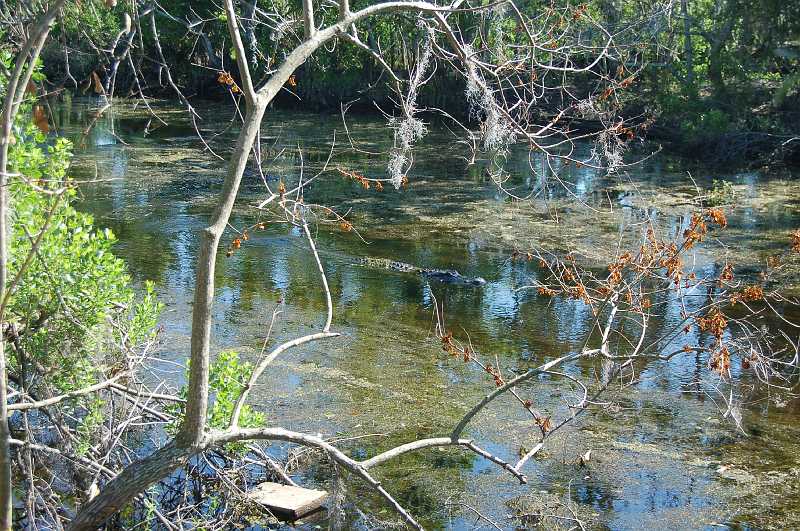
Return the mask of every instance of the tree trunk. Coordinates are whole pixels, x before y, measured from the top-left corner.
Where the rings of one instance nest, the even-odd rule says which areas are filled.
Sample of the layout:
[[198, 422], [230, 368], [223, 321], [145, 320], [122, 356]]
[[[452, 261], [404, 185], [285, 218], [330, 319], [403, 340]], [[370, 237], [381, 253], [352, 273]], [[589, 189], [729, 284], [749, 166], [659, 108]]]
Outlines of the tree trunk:
[[250, 54], [248, 59], [255, 69], [257, 68], [258, 60], [257, 50], [258, 45], [255, 33], [255, 24], [256, 6], [257, 0], [244, 0], [242, 3], [242, 18], [243, 38], [246, 49]]
[[683, 19], [684, 37], [684, 48], [686, 76], [686, 90], [692, 98], [696, 97], [694, 71], [694, 57], [691, 30], [691, 21], [688, 10], [688, 0], [681, 0], [681, 14]]
[[208, 383], [210, 354], [210, 340], [216, 257], [221, 237], [228, 222], [251, 150], [258, 134], [267, 102], [263, 99], [256, 99], [254, 105], [248, 107], [222, 191], [210, 225], [202, 231], [202, 237], [198, 258], [193, 309], [190, 373], [187, 406], [181, 429], [175, 440], [145, 459], [130, 465], [116, 478], [103, 487], [100, 494], [85, 505], [71, 524], [70, 529], [95, 529], [147, 488], [187, 462], [189, 458], [203, 449], [208, 403]]
[[725, 83], [722, 70], [723, 66], [723, 52], [726, 45], [732, 34], [737, 15], [737, 7], [735, 2], [730, 2], [718, 9], [717, 18], [718, 29], [713, 33], [710, 44], [708, 64], [708, 75], [716, 98], [722, 101], [726, 98], [728, 92]]
[[173, 441], [146, 458], [125, 468], [123, 472], [108, 484], [104, 486], [100, 494], [84, 505], [69, 527], [69, 531], [80, 530], [95, 530], [138, 495], [143, 492], [152, 484], [162, 479], [170, 473], [187, 463], [189, 459], [199, 451], [200, 447], [191, 447], [179, 446]]
[[143, 460], [128, 465], [123, 472], [102, 488], [100, 494], [81, 508], [69, 529], [93, 529], [99, 527], [114, 513], [129, 503], [149, 486], [184, 464], [192, 456], [204, 450], [210, 442], [205, 434], [209, 393], [208, 389], [213, 298], [215, 289], [214, 274], [219, 243], [230, 217], [249, 155], [257, 138], [266, 108], [292, 74], [321, 46], [338, 35], [359, 19], [385, 11], [437, 11], [436, 7], [428, 3], [390, 2], [370, 6], [317, 33], [313, 24], [313, 6], [311, 0], [304, 0], [305, 30], [313, 35], [294, 49], [265, 85], [256, 92], [251, 77], [231, 0], [226, 0], [225, 4], [228, 17], [228, 26], [236, 51], [243, 93], [247, 101], [247, 110], [218, 203], [209, 226], [202, 231], [197, 266], [192, 320], [191, 351], [186, 411], [179, 433], [173, 441]]
[[210, 225], [203, 230], [197, 265], [191, 339], [191, 356], [187, 408], [178, 438], [183, 445], [188, 446], [198, 444], [203, 438], [207, 414], [208, 398], [208, 379], [210, 356], [210, 339], [212, 319], [212, 308], [215, 286], [214, 282], [216, 258], [220, 240], [228, 222], [251, 150], [258, 134], [267, 103], [258, 99], [253, 106], [248, 106], [245, 118], [229, 168], [228, 174]]

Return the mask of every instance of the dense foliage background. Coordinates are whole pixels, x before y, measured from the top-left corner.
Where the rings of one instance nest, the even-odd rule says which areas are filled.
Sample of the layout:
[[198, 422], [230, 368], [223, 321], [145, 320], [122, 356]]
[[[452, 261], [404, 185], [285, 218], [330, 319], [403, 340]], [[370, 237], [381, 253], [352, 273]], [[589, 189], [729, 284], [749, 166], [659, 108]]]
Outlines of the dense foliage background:
[[[669, 4], [637, 0], [548, 1], [531, 0], [522, 5], [528, 16], [543, 18], [552, 33], [577, 12], [595, 20], [617, 35], [636, 32], [628, 37], [637, 63], [648, 65], [632, 80], [637, 95], [629, 106], [656, 119], [649, 135], [671, 141], [678, 147], [693, 149], [701, 143], [708, 158], [733, 162], [780, 148], [800, 121], [800, 3], [777, 0], [677, 0]], [[228, 91], [217, 82], [218, 71], [235, 70], [221, 6], [210, 0], [188, 2], [167, 0], [141, 20], [134, 16], [139, 26], [132, 56], [145, 76], [144, 92], [169, 91], [157, 54], [149, 17], [155, 16], [164, 57], [178, 83], [190, 97], [224, 98]], [[133, 0], [121, 1], [109, 10], [104, 0], [71, 2], [44, 54], [44, 63], [49, 81], [56, 86], [82, 85], [84, 91], [91, 90], [91, 73], [108, 67], [108, 48], [125, 24], [126, 15], [140, 9]], [[388, 110], [391, 105], [383, 71], [366, 52], [339, 41], [334, 53], [320, 54], [301, 68], [294, 84], [279, 97], [278, 105], [338, 111], [339, 102], [358, 99], [365, 109], [375, 110], [373, 102]], [[281, 0], [268, 6], [284, 16], [284, 24], [247, 23], [249, 13], [258, 22], [258, 4], [242, 3], [245, 37], [258, 78], [265, 76], [298, 39], [296, 21], [301, 18], [299, 0]], [[365, 42], [384, 51], [390, 64], [401, 70], [409, 66], [422, 36], [412, 17], [397, 15], [366, 23]], [[438, 68], [419, 96], [421, 105], [440, 108], [456, 115], [466, 116], [463, 80], [449, 68]], [[463, 39], [478, 48], [482, 40], [511, 42], [521, 37], [512, 19], [491, 26], [471, 13], [459, 13]], [[121, 68], [116, 90], [140, 91], [129, 69]], [[318, 24], [335, 14], [320, 8]], [[542, 109], [557, 109], [559, 102], [543, 100]], [[782, 158], [795, 162], [796, 151]]]

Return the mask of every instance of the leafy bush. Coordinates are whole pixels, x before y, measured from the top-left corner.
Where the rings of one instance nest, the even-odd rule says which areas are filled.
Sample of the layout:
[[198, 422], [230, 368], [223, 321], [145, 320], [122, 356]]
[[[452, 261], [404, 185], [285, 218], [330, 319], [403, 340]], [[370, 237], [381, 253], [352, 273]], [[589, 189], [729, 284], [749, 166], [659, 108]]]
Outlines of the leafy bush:
[[[9, 223], [11, 235], [8, 265], [9, 290], [4, 318], [4, 332], [8, 341], [9, 379], [33, 397], [46, 398], [95, 384], [131, 368], [136, 350], [154, 338], [157, 317], [161, 308], [154, 295], [152, 285], [147, 283], [143, 297], [137, 298], [124, 262], [111, 252], [116, 240], [111, 230], [96, 228], [92, 217], [75, 209], [76, 185], [66, 176], [71, 157], [71, 144], [63, 138], [49, 138], [27, 120], [31, 107], [26, 105], [15, 123], [15, 138], [9, 152]], [[104, 401], [88, 394], [59, 404], [78, 436], [74, 448], [77, 453], [85, 453], [97, 438], [97, 426], [105, 421], [107, 413]]]
[[[248, 362], [241, 362], [238, 354], [234, 351], [222, 351], [210, 368], [209, 385], [214, 395], [214, 402], [209, 411], [209, 425], [213, 428], [225, 428], [229, 422], [236, 402], [246, 384], [247, 380], [253, 369], [253, 365]], [[265, 418], [263, 413], [255, 411], [249, 406], [245, 405], [242, 409], [239, 424], [243, 427], [257, 427], [264, 424]]]
[[775, 107], [779, 107], [783, 105], [791, 94], [800, 91], [800, 72], [795, 72], [784, 77], [781, 83], [775, 92], [773, 99], [773, 104]]
[[[211, 365], [209, 373], [209, 386], [213, 401], [208, 411], [208, 425], [215, 429], [224, 429], [228, 427], [237, 400], [246, 386], [249, 377], [253, 370], [253, 364], [241, 361], [238, 352], [227, 350], [219, 353], [216, 359]], [[248, 428], [259, 427], [265, 424], [266, 418], [263, 413], [253, 410], [251, 406], [243, 405], [239, 419], [239, 426]], [[175, 432], [183, 414], [181, 409], [174, 407], [172, 413], [176, 415], [176, 420], [171, 429]], [[180, 393], [181, 398], [187, 398], [187, 386], [183, 386]], [[187, 361], [187, 376], [189, 370]]]
[[11, 169], [21, 176], [12, 180], [9, 187], [11, 208], [12, 243], [9, 259], [10, 279], [23, 272], [9, 300], [7, 321], [16, 324], [19, 330], [18, 346], [29, 359], [52, 372], [50, 382], [63, 392], [96, 382], [99, 373], [113, 364], [123, 363], [126, 350], [149, 338], [153, 332], [160, 307], [148, 285], [144, 298], [137, 302], [125, 264], [111, 252], [116, 240], [111, 230], [94, 228], [92, 216], [76, 210], [72, 205], [76, 192], [66, 175], [71, 154], [69, 141], [59, 138], [50, 145], [45, 144], [44, 135], [29, 128], [25, 134], [19, 136], [10, 154]]

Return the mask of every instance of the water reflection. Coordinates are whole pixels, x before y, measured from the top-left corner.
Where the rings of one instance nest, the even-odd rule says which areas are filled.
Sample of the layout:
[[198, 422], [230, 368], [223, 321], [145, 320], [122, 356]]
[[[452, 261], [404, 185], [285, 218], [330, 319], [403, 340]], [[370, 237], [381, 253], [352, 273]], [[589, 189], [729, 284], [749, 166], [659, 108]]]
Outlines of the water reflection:
[[[510, 370], [523, 370], [550, 357], [579, 349], [592, 320], [590, 309], [578, 300], [538, 298], [533, 290], [518, 290], [540, 275], [534, 264], [510, 261], [508, 245], [498, 245], [491, 236], [471, 229], [487, 221], [484, 216], [504, 213], [508, 208], [482, 166], [466, 167], [446, 131], [435, 128], [419, 150], [411, 188], [374, 193], [336, 175], [314, 181], [306, 193], [306, 201], [353, 210], [352, 219], [363, 226], [368, 245], [348, 234], [322, 228], [317, 236], [335, 304], [335, 324], [346, 336], [341, 342], [316, 345], [290, 355], [262, 383], [257, 405], [266, 409], [277, 424], [329, 433], [384, 429], [393, 432], [389, 439], [361, 449], [368, 454], [413, 436], [443, 433], [462, 412], [464, 404], [486, 392], [483, 377], [442, 359], [436, 342], [431, 340], [433, 299], [443, 302], [449, 326], [467, 332], [475, 348]], [[170, 115], [169, 125], [145, 134], [147, 120], [142, 111], [120, 105], [95, 118], [97, 103], [75, 102], [58, 106], [56, 128], [87, 147], [77, 153], [75, 177], [110, 179], [82, 187], [82, 205], [119, 236], [118, 253], [128, 262], [137, 281], [153, 280], [168, 306], [163, 357], [185, 359], [198, 233], [209, 217], [225, 166], [205, 152], [180, 114], [167, 104], [155, 109]], [[301, 233], [272, 224], [231, 257], [218, 259], [214, 346], [235, 347], [245, 354], [259, 351], [271, 310], [279, 305], [284, 311], [276, 333], [278, 339], [318, 326], [323, 318], [324, 303], [313, 258]], [[507, 188], [569, 210], [572, 196], [596, 208], [612, 205], [618, 215], [611, 224], [585, 226], [584, 244], [590, 248], [609, 233], [614, 236], [649, 217], [657, 220], [664, 231], [679, 235], [688, 223], [691, 205], [664, 213], [637, 202], [624, 190], [627, 182], [648, 183], [655, 188], [691, 187], [683, 173], [672, 173], [660, 157], [649, 159], [632, 174], [609, 176], [589, 167], [547, 165], [542, 155], [519, 148], [509, 156]], [[592, 507], [611, 528], [624, 527], [649, 513], [658, 523], [665, 508], [709, 507], [714, 498], [709, 470], [692, 470], [691, 474], [665, 482], [672, 462], [658, 461], [584, 480], [584, 471], [560, 468], [549, 475], [547, 461], [530, 465], [546, 489], [571, 475], [578, 479], [565, 492], [577, 504]], [[306, 176], [322, 166], [334, 146], [337, 161], [373, 177], [385, 174], [383, 158], [351, 154], [333, 144], [333, 129], [342, 129], [338, 117], [274, 113], [264, 126], [262, 147], [270, 161], [267, 170], [291, 187], [300, 179], [298, 144], [302, 149]], [[387, 473], [406, 502], [425, 511], [432, 526], [446, 525], [434, 515], [439, 481], [452, 484], [452, 459], [419, 457], [403, 463], [424, 470], [431, 465], [438, 470], [433, 480], [421, 472], [411, 480], [400, 465]], [[660, 392], [673, 397], [706, 372], [702, 360], [689, 356], [672, 363], [654, 363], [642, 368], [638, 385], [643, 393]], [[451, 268], [488, 279], [484, 288], [440, 285], [417, 275], [364, 267], [358, 259], [364, 256], [396, 259], [422, 267]], [[795, 212], [773, 206], [766, 212], [745, 208], [732, 212], [730, 226], [749, 245], [756, 232], [794, 226]], [[262, 177], [251, 167], [246, 174], [232, 225], [241, 226], [258, 219], [252, 206], [265, 196]], [[637, 426], [637, 434], [682, 433], [682, 420], [671, 416], [664, 420], [642, 401], [631, 404], [630, 426], [651, 423], [651, 431]], [[356, 140], [377, 150], [392, 141], [382, 121], [359, 117], [349, 125]], [[655, 302], [666, 308], [661, 318], [652, 320], [653, 336], [669, 332], [680, 320], [680, 305], [667, 297]], [[456, 466], [459, 488], [479, 485], [488, 471], [484, 462], [469, 457], [467, 465]], [[486, 510], [502, 519], [504, 497], [516, 493], [511, 486], [492, 486], [483, 499]], [[481, 433], [490, 447], [512, 459], [515, 451], [503, 431]], [[507, 403], [497, 413], [497, 425], [511, 430], [517, 410]], [[236, 131], [230, 130], [212, 139], [213, 148], [223, 155], [230, 149]], [[731, 177], [755, 195], [763, 177], [753, 173]], [[708, 341], [695, 330], [664, 348]], [[545, 186], [542, 177], [555, 171], [570, 187]], [[583, 362], [567, 369], [582, 376], [594, 376], [594, 364]], [[712, 275], [722, 266], [698, 256], [697, 268]], [[203, 131], [224, 127], [211, 116]], [[588, 159], [591, 147], [581, 145], [576, 156]], [[561, 404], [556, 389], [544, 403]], [[687, 445], [708, 446], [700, 437]], [[458, 218], [460, 226], [442, 222]], [[547, 377], [534, 384], [547, 387]], [[710, 185], [711, 176], [697, 180]]]

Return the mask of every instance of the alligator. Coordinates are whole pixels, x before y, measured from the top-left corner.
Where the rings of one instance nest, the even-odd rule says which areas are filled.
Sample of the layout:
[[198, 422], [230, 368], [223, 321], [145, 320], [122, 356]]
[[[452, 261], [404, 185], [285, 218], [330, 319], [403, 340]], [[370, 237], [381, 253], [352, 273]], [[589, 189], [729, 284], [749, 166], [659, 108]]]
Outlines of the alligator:
[[422, 268], [403, 262], [382, 258], [366, 257], [362, 257], [359, 261], [361, 265], [374, 268], [379, 268], [398, 272], [418, 274], [429, 280], [435, 280], [443, 283], [474, 286], [481, 286], [487, 283], [483, 277], [471, 277], [465, 276], [454, 270], [448, 269], [434, 269]]

